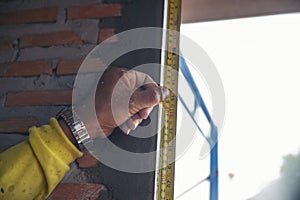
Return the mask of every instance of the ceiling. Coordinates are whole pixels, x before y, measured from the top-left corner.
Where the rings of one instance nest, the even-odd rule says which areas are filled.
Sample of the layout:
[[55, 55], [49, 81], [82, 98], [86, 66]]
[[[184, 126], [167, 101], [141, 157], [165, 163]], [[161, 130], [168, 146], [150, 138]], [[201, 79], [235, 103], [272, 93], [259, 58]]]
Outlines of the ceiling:
[[248, 17], [268, 15], [286, 13], [300, 12], [300, 0], [182, 0], [182, 22], [185, 23], [199, 22], [208, 21]]

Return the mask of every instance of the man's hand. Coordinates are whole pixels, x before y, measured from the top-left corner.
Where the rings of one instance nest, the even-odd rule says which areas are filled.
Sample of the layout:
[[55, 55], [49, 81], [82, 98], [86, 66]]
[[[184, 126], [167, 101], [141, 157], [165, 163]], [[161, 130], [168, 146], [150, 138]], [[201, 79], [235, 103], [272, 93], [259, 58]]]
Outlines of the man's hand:
[[[98, 84], [95, 99], [96, 112], [99, 124], [102, 130], [96, 132], [98, 133], [91, 133], [92, 137], [101, 136], [109, 136], [118, 125], [126, 135], [128, 133], [133, 130], [141, 123], [143, 119], [147, 119], [154, 106], [161, 102], [169, 96], [169, 90], [159, 86], [153, 81], [151, 77], [144, 73], [133, 70], [128, 71], [127, 69], [111, 67], [105, 71]], [[90, 123], [87, 127], [89, 131], [89, 126], [94, 126]]]

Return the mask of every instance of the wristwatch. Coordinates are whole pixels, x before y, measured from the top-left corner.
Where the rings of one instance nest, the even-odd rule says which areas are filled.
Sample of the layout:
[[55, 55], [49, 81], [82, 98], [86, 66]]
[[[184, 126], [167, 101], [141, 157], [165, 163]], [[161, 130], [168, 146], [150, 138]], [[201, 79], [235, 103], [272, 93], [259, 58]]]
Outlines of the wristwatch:
[[82, 149], [82, 145], [83, 146], [87, 149], [94, 147], [93, 146], [93, 141], [90, 136], [84, 124], [81, 120], [76, 113], [73, 108], [71, 109], [63, 109], [58, 115], [57, 119], [58, 119], [62, 118], [66, 123], [69, 127], [74, 137], [77, 142], [79, 148]]

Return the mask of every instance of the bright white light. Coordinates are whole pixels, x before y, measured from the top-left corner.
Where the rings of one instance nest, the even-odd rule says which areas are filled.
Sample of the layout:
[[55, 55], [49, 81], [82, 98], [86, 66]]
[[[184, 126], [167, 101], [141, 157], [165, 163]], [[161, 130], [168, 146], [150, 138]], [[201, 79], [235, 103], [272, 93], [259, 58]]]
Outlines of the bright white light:
[[[300, 149], [300, 130], [299, 126], [300, 110], [300, 14], [272, 16], [192, 24], [182, 25], [181, 32], [198, 42], [213, 60], [221, 76], [225, 89], [227, 103], [225, 124], [219, 145], [220, 182], [219, 191], [220, 200], [242, 200], [255, 195], [261, 189], [271, 181], [278, 178], [283, 155], [295, 153]], [[187, 187], [196, 183], [201, 177], [195, 168], [191, 167], [199, 164], [199, 159], [192, 159], [192, 154], [196, 158], [199, 153], [198, 148], [191, 148], [188, 153], [185, 162], [180, 161], [178, 169], [183, 171], [184, 175], [180, 176], [176, 174], [176, 182], [181, 182], [181, 187]], [[189, 199], [199, 199], [199, 192], [195, 191], [184, 197], [180, 200]], [[233, 173], [234, 177], [230, 179], [228, 173]], [[197, 141], [193, 145], [198, 145]], [[202, 190], [200, 186], [198, 191]]]

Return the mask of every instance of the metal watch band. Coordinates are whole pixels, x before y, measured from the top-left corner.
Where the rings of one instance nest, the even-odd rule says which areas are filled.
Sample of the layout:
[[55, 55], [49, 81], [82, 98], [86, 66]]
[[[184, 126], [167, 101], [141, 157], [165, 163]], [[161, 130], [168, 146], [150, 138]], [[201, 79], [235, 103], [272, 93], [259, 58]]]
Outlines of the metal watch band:
[[75, 111], [72, 109], [64, 109], [58, 116], [58, 118], [61, 118], [66, 122], [70, 129], [78, 144], [79, 145], [84, 145], [87, 149], [93, 145], [93, 142], [84, 124], [77, 115]]

